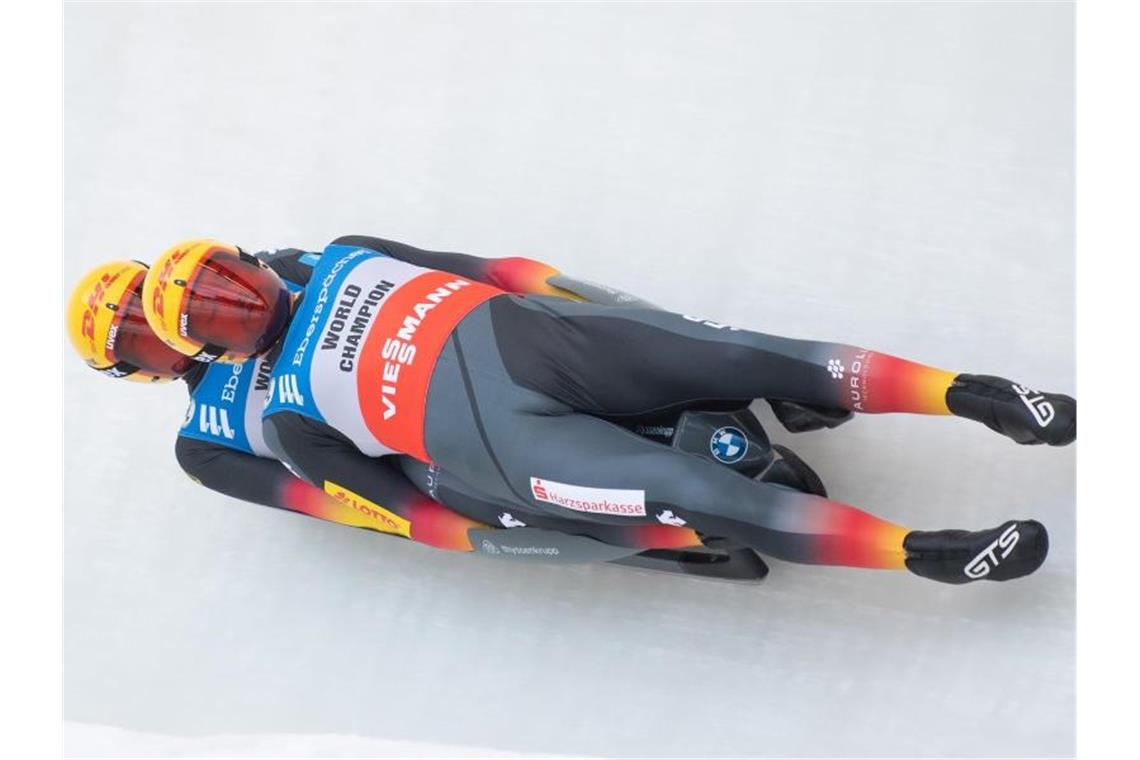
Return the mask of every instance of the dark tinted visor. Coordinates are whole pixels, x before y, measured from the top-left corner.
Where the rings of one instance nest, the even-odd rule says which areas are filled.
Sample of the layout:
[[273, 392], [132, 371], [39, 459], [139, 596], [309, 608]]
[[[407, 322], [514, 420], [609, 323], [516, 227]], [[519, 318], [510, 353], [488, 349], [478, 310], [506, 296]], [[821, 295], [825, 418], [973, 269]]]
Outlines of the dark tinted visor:
[[248, 255], [217, 249], [198, 265], [191, 281], [187, 283], [183, 309], [187, 316], [186, 337], [203, 344], [223, 347], [228, 351], [247, 356], [258, 355], [273, 345], [283, 332], [289, 316], [290, 296], [282, 280], [270, 269]]
[[114, 343], [110, 350], [118, 365], [126, 364], [140, 371], [166, 379], [174, 379], [186, 373], [193, 364], [192, 359], [176, 351], [160, 339], [149, 326], [145, 316], [142, 300], [142, 285], [146, 272], [139, 272], [128, 288], [124, 291], [123, 300], [118, 306], [112, 335], [107, 340]]

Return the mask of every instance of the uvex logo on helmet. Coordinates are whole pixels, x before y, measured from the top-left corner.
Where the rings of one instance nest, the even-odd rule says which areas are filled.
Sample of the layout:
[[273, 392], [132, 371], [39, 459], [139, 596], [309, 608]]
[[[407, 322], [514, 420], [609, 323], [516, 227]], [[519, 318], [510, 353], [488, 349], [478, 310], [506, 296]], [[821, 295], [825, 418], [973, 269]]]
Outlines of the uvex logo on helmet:
[[89, 342], [93, 351], [96, 339], [95, 332], [95, 318], [109, 287], [121, 276], [121, 272], [117, 272], [113, 275], [103, 274], [95, 284], [90, 294], [86, 300], [86, 308], [82, 316], [81, 333]]
[[155, 314], [164, 314], [165, 298], [165, 292], [176, 264], [190, 252], [191, 248], [179, 248], [164, 263], [157, 279], [157, 285], [153, 290], [151, 306]]

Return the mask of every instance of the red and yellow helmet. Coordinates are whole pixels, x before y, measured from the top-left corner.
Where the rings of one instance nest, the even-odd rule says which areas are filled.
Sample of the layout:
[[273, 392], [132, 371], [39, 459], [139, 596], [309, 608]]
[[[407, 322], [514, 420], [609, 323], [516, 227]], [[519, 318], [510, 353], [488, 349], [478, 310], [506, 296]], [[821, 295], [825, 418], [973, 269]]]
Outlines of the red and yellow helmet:
[[88, 365], [107, 375], [142, 382], [165, 382], [184, 375], [194, 364], [191, 360], [167, 346], [150, 328], [143, 309], [142, 286], [148, 268], [140, 262], [123, 260], [106, 263], [88, 272], [80, 281], [70, 296], [67, 309], [67, 327], [70, 340], [78, 353]]
[[289, 320], [291, 298], [284, 282], [263, 262], [232, 245], [214, 240], [201, 239], [183, 242], [165, 251], [149, 270], [143, 285], [143, 301], [147, 319], [154, 332], [175, 350], [200, 362], [220, 361], [238, 363], [264, 352], [280, 338]]

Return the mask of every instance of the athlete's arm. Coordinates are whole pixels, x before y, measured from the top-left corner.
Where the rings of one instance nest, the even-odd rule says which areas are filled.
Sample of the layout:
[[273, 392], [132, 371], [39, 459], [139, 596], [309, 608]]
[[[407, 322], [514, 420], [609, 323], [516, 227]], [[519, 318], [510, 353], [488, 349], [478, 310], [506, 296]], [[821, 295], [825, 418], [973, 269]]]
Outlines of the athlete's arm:
[[439, 548], [460, 551], [472, 551], [474, 547], [468, 533], [475, 529], [486, 529], [486, 525], [458, 514], [420, 492], [398, 467], [394, 457], [375, 458], [364, 455], [345, 437], [326, 424], [292, 412], [278, 412], [263, 419], [263, 430], [266, 442], [276, 455], [300, 477], [347, 509], [354, 511], [365, 527], [401, 536]]
[[617, 290], [587, 283], [568, 277], [552, 266], [543, 262], [523, 257], [486, 258], [464, 253], [429, 251], [395, 241], [364, 235], [348, 235], [335, 239], [334, 244], [368, 248], [418, 266], [453, 273], [471, 280], [494, 286], [511, 293], [523, 295], [546, 295], [610, 305], [633, 303], [645, 306], [647, 302]]
[[214, 491], [230, 497], [266, 506], [299, 512], [323, 519], [353, 525], [358, 524], [353, 515], [338, 509], [336, 502], [319, 490], [291, 474], [278, 461], [253, 455], [215, 443], [179, 436], [175, 447], [176, 457], [184, 472], [197, 482]]
[[355, 527], [376, 529], [374, 522], [368, 515], [292, 474], [279, 461], [250, 454], [218, 444], [180, 436], [176, 444], [176, 456], [181, 467], [195, 481], [214, 491], [230, 497], [266, 506], [298, 512], [320, 519]]

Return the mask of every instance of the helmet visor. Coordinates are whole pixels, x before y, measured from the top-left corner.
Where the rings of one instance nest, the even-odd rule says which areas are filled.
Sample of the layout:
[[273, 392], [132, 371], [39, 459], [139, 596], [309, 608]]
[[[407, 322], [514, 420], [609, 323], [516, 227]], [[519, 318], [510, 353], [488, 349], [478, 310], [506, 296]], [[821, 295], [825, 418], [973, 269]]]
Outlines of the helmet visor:
[[108, 340], [108, 348], [116, 360], [115, 369], [130, 371], [130, 368], [163, 379], [174, 379], [186, 373], [194, 363], [192, 359], [176, 351], [160, 339], [149, 326], [144, 311], [142, 299], [142, 285], [145, 275], [145, 271], [137, 273], [134, 281], [124, 292], [122, 301], [116, 310], [116, 319]]
[[289, 293], [281, 279], [271, 269], [247, 254], [219, 248], [211, 252], [200, 264], [187, 284], [183, 310], [186, 319], [185, 336], [206, 345], [223, 347], [227, 351], [247, 357], [259, 354], [271, 347], [281, 335], [288, 320], [290, 309]]

